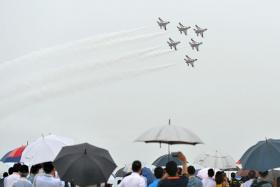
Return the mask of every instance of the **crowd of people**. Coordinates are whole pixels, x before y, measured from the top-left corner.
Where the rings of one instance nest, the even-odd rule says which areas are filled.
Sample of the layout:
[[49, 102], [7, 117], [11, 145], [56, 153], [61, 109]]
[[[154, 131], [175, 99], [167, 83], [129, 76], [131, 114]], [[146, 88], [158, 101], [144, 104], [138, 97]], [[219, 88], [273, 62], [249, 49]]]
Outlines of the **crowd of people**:
[[[180, 167], [173, 161], [169, 161], [164, 168], [160, 167], [156, 167], [153, 173], [145, 171], [140, 161], [134, 161], [132, 164], [132, 172], [126, 174], [117, 184], [118, 187], [277, 187], [275, 182], [267, 180], [268, 171], [258, 172], [259, 177], [257, 179], [257, 175], [256, 171], [249, 171], [248, 175], [238, 180], [235, 173], [231, 173], [231, 179], [229, 180], [225, 172], [219, 170], [215, 173], [214, 169], [208, 169], [208, 177], [202, 179], [196, 176], [196, 169], [192, 166], [188, 166], [188, 161], [181, 151], [178, 155], [178, 159], [182, 162], [182, 167]], [[28, 166], [17, 163], [6, 172], [3, 174], [3, 178], [0, 181], [0, 187], [71, 187], [75, 185], [62, 181], [58, 178], [54, 167], [51, 161], [40, 165], [31, 166], [30, 171]], [[103, 184], [107, 187], [112, 186], [111, 184]], [[154, 175], [151, 177], [148, 175]], [[95, 186], [101, 186], [100, 184]]]

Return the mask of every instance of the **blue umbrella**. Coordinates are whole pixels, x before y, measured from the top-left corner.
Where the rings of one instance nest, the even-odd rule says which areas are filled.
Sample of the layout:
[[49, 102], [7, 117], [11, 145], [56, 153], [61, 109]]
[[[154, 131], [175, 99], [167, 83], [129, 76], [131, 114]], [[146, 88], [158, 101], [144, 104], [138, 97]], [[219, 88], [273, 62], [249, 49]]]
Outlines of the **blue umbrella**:
[[172, 154], [166, 154], [161, 156], [155, 160], [152, 164], [152, 165], [157, 166], [165, 166], [167, 162], [171, 161], [175, 161], [177, 164], [178, 165], [182, 165], [182, 163], [177, 157], [171, 156], [174, 154], [170, 153]]
[[240, 160], [242, 165], [243, 169], [255, 170], [260, 171], [267, 171], [267, 170], [275, 168], [280, 167], [280, 140], [278, 139], [268, 139], [264, 141], [260, 141], [256, 144], [248, 149], [243, 155]]

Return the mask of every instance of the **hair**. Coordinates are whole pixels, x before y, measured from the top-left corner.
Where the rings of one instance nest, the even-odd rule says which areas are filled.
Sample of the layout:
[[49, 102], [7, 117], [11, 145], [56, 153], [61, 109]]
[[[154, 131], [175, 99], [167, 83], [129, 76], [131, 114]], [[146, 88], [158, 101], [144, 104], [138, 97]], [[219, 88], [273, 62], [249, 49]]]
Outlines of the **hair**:
[[20, 175], [22, 177], [27, 177], [29, 172], [29, 169], [27, 165], [21, 165], [19, 169]]
[[233, 171], [231, 174], [231, 178], [234, 179], [235, 179], [236, 175]]
[[177, 172], [177, 163], [173, 161], [169, 161], [166, 165], [166, 172], [167, 172], [169, 176], [176, 176]]
[[256, 172], [254, 170], [250, 170], [248, 174], [248, 178], [251, 179], [257, 178], [256, 177]]
[[30, 172], [30, 173], [34, 175], [38, 174], [38, 173], [40, 169], [40, 165], [33, 165], [32, 167], [31, 165]]
[[13, 167], [10, 167], [8, 170], [8, 174], [11, 175], [13, 174]]
[[135, 172], [139, 172], [141, 170], [142, 166], [141, 162], [138, 160], [137, 160], [133, 162], [132, 165], [132, 171]]
[[209, 170], [208, 168], [208, 177], [212, 178], [215, 174], [215, 173], [214, 169], [210, 168]]
[[259, 171], [259, 173], [260, 177], [264, 178], [265, 177], [268, 175], [268, 171]]
[[9, 177], [7, 176], [10, 175], [6, 172], [3, 173], [3, 178]]
[[156, 167], [154, 170], [154, 174], [157, 179], [161, 179], [163, 176], [164, 172], [163, 168], [159, 166], [160, 167]]
[[187, 169], [189, 175], [194, 175], [196, 171], [194, 167], [195, 166], [189, 166]]
[[222, 184], [224, 180], [223, 173], [221, 171], [217, 171], [215, 177], [216, 184]]
[[181, 167], [178, 167], [177, 172], [180, 177], [182, 175], [182, 171], [183, 171]]
[[13, 172], [19, 172], [19, 170], [21, 166], [21, 164], [19, 163], [15, 163], [17, 164], [14, 164], [13, 168]]
[[43, 169], [46, 174], [50, 174], [54, 169], [54, 167], [52, 163], [53, 162], [46, 162], [44, 163], [43, 164]]

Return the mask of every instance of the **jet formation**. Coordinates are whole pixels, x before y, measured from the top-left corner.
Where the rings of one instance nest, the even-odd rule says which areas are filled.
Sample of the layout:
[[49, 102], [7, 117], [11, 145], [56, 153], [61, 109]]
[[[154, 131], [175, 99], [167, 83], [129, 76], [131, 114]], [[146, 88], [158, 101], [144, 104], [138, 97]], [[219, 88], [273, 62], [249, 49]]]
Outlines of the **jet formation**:
[[[185, 26], [180, 22], [179, 21], [177, 28], [180, 34], [184, 34], [186, 37], [189, 33], [188, 32], [189, 29], [191, 29], [191, 26]], [[200, 35], [203, 39], [204, 37], [204, 32], [205, 32], [209, 29], [200, 27], [197, 25], [195, 25], [193, 30], [195, 34], [198, 38]], [[188, 42], [192, 50], [196, 50], [198, 53], [199, 49], [199, 45], [200, 47], [203, 43], [204, 42], [197, 41], [192, 38], [191, 37], [190, 42]], [[176, 51], [178, 50], [177, 45], [181, 43], [180, 41], [175, 41], [169, 37], [167, 43], [171, 50], [173, 49]], [[167, 31], [167, 25], [170, 24], [170, 21], [166, 21], [159, 17], [157, 22], [160, 28], [161, 29], [165, 29], [163, 30]], [[194, 67], [194, 62], [195, 62], [199, 59], [194, 59], [190, 57], [187, 55], [184, 56], [187, 58], [184, 58], [185, 63], [189, 66], [192, 65], [190, 66]]]

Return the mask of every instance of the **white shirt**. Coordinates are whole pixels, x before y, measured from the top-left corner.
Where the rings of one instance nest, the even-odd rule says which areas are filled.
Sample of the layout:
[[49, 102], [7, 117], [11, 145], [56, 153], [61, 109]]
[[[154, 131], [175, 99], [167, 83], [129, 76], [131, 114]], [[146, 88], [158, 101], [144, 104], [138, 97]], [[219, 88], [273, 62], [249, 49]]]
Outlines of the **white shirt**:
[[216, 187], [216, 182], [214, 181], [215, 180], [209, 177], [207, 178], [206, 178], [202, 180], [203, 186], [204, 187]]
[[137, 173], [133, 172], [132, 174], [124, 178], [123, 179], [119, 185], [119, 187], [145, 187], [147, 186], [145, 181], [144, 177], [139, 175], [139, 173]]
[[41, 175], [37, 175], [35, 178], [33, 183], [33, 187], [64, 187], [64, 182], [59, 179], [55, 178], [51, 175], [47, 174], [43, 174]]
[[32, 187], [32, 185], [30, 181], [25, 178], [21, 177], [23, 178], [21, 178], [16, 182], [13, 184], [13, 187]]
[[20, 175], [17, 173], [12, 173], [14, 174], [10, 175], [4, 179], [4, 187], [13, 187], [13, 184], [19, 180], [20, 179]]
[[251, 179], [247, 181], [240, 186], [244, 187], [251, 187], [252, 183], [253, 183], [254, 179]]

